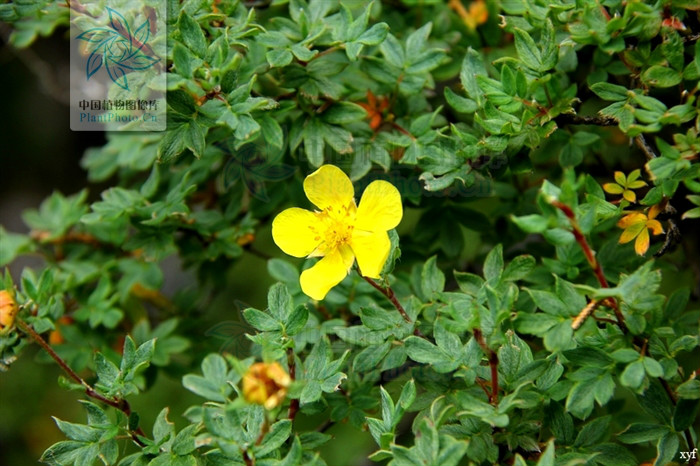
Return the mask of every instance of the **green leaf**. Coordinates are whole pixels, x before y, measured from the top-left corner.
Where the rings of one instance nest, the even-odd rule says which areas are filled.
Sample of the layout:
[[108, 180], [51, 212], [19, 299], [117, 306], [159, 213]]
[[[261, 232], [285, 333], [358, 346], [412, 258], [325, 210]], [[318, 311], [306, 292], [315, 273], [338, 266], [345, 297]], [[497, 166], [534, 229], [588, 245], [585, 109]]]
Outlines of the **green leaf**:
[[381, 361], [388, 353], [391, 348], [391, 342], [388, 341], [380, 345], [375, 345], [369, 346], [357, 354], [353, 362], [354, 371], [363, 372], [376, 369]]
[[583, 427], [577, 436], [573, 446], [577, 447], [587, 447], [599, 444], [607, 437], [608, 430], [612, 416], [608, 415], [593, 420], [585, 425]]
[[502, 245], [499, 244], [490, 251], [485, 260], [484, 267], [484, 276], [486, 280], [495, 282], [499, 280], [503, 272], [504, 264], [503, 258]]
[[388, 33], [385, 39], [380, 46], [380, 50], [386, 59], [387, 62], [393, 66], [399, 68], [404, 68], [405, 56], [403, 48], [398, 39], [390, 33]]
[[644, 364], [642, 360], [638, 360], [631, 363], [627, 366], [623, 372], [620, 377], [620, 382], [624, 385], [633, 388], [639, 388], [644, 380], [645, 370]]
[[519, 28], [515, 28], [514, 31], [516, 52], [525, 65], [533, 70], [540, 70], [542, 66], [542, 59], [540, 50], [530, 35], [525, 31]]
[[463, 113], [470, 114], [475, 112], [478, 107], [475, 101], [458, 95], [448, 87], [445, 87], [444, 92], [444, 96], [447, 103], [458, 112]]
[[627, 88], [617, 85], [605, 82], [600, 82], [590, 86], [591, 90], [598, 95], [601, 99], [609, 101], [618, 101], [627, 100], [629, 92]]
[[617, 435], [618, 440], [624, 443], [635, 444], [656, 440], [669, 431], [668, 427], [656, 424], [636, 423], [630, 425], [622, 432]]
[[594, 446], [590, 449], [595, 453], [597, 453], [595, 461], [604, 466], [638, 466], [639, 462], [635, 456], [627, 449], [619, 445], [611, 443], [606, 443]]
[[281, 323], [266, 313], [252, 308], [248, 308], [243, 311], [243, 316], [249, 324], [258, 330], [265, 331], [272, 331], [281, 330]]
[[542, 233], [548, 229], [549, 225], [549, 219], [544, 216], [536, 214], [530, 214], [532, 215], [521, 216], [519, 217], [511, 216], [511, 220], [522, 230], [527, 233]]
[[285, 322], [288, 320], [289, 316], [294, 309], [292, 298], [286, 286], [281, 283], [275, 283], [270, 289], [267, 296], [268, 304], [270, 312], [278, 321]]
[[654, 65], [644, 71], [641, 75], [641, 80], [646, 84], [651, 86], [663, 88], [670, 87], [677, 85], [681, 82], [682, 76], [680, 72], [664, 66]]
[[470, 47], [468, 49], [463, 61], [460, 73], [460, 80], [468, 96], [476, 102], [479, 107], [483, 104], [483, 92], [480, 87], [477, 80], [477, 76], [487, 76], [487, 72], [484, 65], [482, 55], [478, 52]]
[[274, 279], [284, 282], [288, 287], [292, 284], [298, 284], [300, 274], [296, 267], [287, 261], [277, 258], [273, 258], [268, 261], [267, 266], [267, 270]]
[[590, 414], [593, 408], [594, 398], [594, 392], [593, 388], [594, 380], [578, 381], [573, 387], [567, 398], [566, 409], [578, 418], [583, 419], [587, 418]]
[[678, 434], [673, 432], [669, 432], [659, 439], [657, 445], [657, 456], [652, 466], [661, 466], [668, 465], [678, 454], [679, 443]]
[[422, 269], [421, 276], [421, 290], [426, 297], [433, 297], [435, 294], [443, 291], [445, 284], [445, 277], [443, 272], [437, 267], [437, 256], [431, 256], [425, 263]]
[[692, 379], [685, 382], [678, 386], [676, 392], [680, 398], [689, 399], [694, 399], [692, 400], [700, 399], [700, 380], [696, 379]]
[[696, 400], [691, 400], [684, 398], [680, 398], [677, 403], [674, 409], [673, 424], [674, 429], [678, 432], [680, 432], [691, 427], [697, 418], [698, 413], [700, 409], [700, 401]]
[[304, 128], [303, 133], [304, 146], [305, 152], [310, 164], [314, 167], [318, 167], [321, 166], [324, 160], [324, 149], [325, 145], [324, 140], [324, 133], [323, 131], [324, 125], [321, 124], [319, 120], [312, 118]]
[[544, 451], [537, 462], [536, 466], [546, 466], [554, 464], [555, 456], [555, 448], [554, 441], [550, 440], [547, 445]]
[[10, 233], [6, 231], [4, 227], [0, 226], [0, 244], [3, 244], [0, 248], [0, 267], [8, 264], [12, 262], [19, 253], [30, 251], [31, 240], [28, 236], [19, 234]]
[[530, 255], [522, 255], [516, 257], [507, 265], [505, 270], [501, 276], [501, 280], [506, 281], [517, 281], [526, 278], [534, 269], [536, 265], [536, 262], [534, 257]]
[[286, 334], [289, 336], [293, 336], [297, 334], [303, 330], [308, 320], [309, 316], [309, 311], [305, 305], [300, 305], [295, 308], [290, 314], [287, 319], [285, 324], [286, 326]]
[[387, 36], [389, 30], [389, 26], [384, 22], [375, 24], [359, 36], [356, 41], [365, 45], [372, 45], [370, 46], [378, 45], [384, 41]]
[[358, 105], [350, 102], [341, 102], [331, 105], [321, 116], [322, 120], [330, 124], [342, 125], [363, 120], [367, 115], [366, 111]]
[[262, 457], [272, 452], [277, 450], [285, 443], [292, 433], [292, 422], [287, 419], [283, 419], [270, 426], [269, 430], [262, 440], [261, 444], [255, 446], [255, 453], [256, 457]]
[[203, 377], [198, 375], [188, 374], [184, 376], [182, 382], [184, 387], [196, 394], [212, 401], [225, 402], [228, 396], [231, 392], [232, 388], [227, 382], [227, 369], [225, 360], [218, 354], [209, 354], [203, 361], [201, 367], [202, 367]]
[[207, 45], [205, 37], [203, 32], [199, 25], [192, 17], [188, 15], [186, 11], [182, 10], [178, 19], [178, 27], [184, 43], [198, 56], [202, 58], [206, 55]]

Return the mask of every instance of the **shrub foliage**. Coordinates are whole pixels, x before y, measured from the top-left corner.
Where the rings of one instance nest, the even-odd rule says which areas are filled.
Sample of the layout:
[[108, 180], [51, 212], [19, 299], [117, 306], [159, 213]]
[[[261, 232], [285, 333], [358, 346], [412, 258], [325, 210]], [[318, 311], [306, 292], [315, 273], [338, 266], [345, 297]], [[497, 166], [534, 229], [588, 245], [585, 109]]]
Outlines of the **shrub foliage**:
[[[66, 439], [47, 448], [41, 460], [52, 465], [325, 465], [318, 447], [344, 443], [331, 435], [338, 422], [369, 432], [377, 447], [370, 460], [389, 465], [667, 465], [695, 448], [700, 386], [698, 378], [698, 218], [700, 214], [700, 39], [699, 5], [696, 1], [555, 0], [338, 2], [333, 0], [164, 0], [144, 3], [167, 17], [168, 130], [162, 133], [107, 133], [106, 145], [88, 150], [81, 161], [91, 182], [110, 186], [99, 194], [93, 184], [75, 193], [50, 195], [37, 209], [24, 212], [28, 235], [0, 230], [0, 266], [28, 253], [41, 255], [44, 265], [4, 277], [0, 347], [3, 367], [9, 368], [27, 345], [38, 343], [67, 371], [61, 386], [85, 393], [86, 424], [55, 420]], [[363, 279], [356, 267], [320, 301], [302, 293], [300, 274], [318, 259], [292, 260], [267, 240], [273, 219], [288, 206], [308, 207], [302, 181], [322, 165], [336, 165], [349, 175], [358, 194], [375, 179], [387, 180], [400, 191], [404, 210], [402, 223], [389, 233], [391, 249], [379, 279]], [[244, 311], [246, 351], [213, 353], [189, 363], [174, 360], [190, 347], [200, 348], [195, 325], [213, 299], [229, 287], [227, 272], [246, 254], [264, 255], [273, 284], [266, 302]], [[11, 44], [23, 48], [66, 27], [69, 9], [59, 1], [12, 1], [0, 4], [0, 19], [12, 25]], [[150, 387], [156, 372], [183, 373], [182, 386], [202, 399], [184, 413], [171, 413], [166, 405], [155, 419], [140, 418], [127, 401]], [[172, 256], [197, 279], [174, 297], [162, 294], [164, 261]], [[188, 423], [178, 431], [167, 417], [184, 415]]]

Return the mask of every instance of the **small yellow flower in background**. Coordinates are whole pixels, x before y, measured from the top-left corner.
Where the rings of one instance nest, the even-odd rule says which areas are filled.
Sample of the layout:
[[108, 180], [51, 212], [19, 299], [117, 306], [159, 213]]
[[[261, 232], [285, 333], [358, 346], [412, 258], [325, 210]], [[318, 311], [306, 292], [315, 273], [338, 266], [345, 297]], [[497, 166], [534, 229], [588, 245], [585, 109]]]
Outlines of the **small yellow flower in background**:
[[362, 276], [378, 279], [390, 252], [390, 240], [387, 232], [399, 225], [403, 213], [400, 193], [391, 183], [380, 180], [370, 183], [365, 190], [358, 207], [355, 202], [352, 182], [342, 170], [332, 165], [324, 165], [305, 178], [303, 186], [307, 197], [321, 211], [313, 212], [299, 208], [289, 208], [277, 215], [272, 224], [272, 235], [275, 242], [285, 253], [295, 257], [323, 257], [316, 264], [302, 273], [300, 279], [302, 291], [312, 299], [322, 300], [331, 288], [343, 280], [356, 259]]
[[488, 10], [485, 0], [477, 0], [470, 2], [468, 9], [464, 7], [461, 0], [449, 0], [448, 7], [454, 10], [460, 17], [468, 28], [473, 31], [480, 25], [485, 23], [488, 19]]
[[647, 213], [637, 212], [633, 212], [625, 216], [618, 222], [617, 226], [624, 229], [619, 241], [621, 245], [629, 242], [636, 238], [635, 245], [635, 250], [638, 255], [643, 255], [647, 252], [650, 242], [650, 238], [648, 230], [651, 230], [654, 235], [663, 234], [663, 228], [660, 222], [655, 219], [661, 211], [662, 205], [658, 204], [651, 207]]
[[10, 292], [6, 290], [2, 290], [0, 293], [0, 334], [11, 329], [15, 322], [15, 317], [17, 314], [17, 302]]
[[288, 388], [291, 383], [291, 378], [278, 362], [272, 363], [256, 363], [251, 366], [243, 377], [243, 395], [246, 401], [250, 403], [258, 404], [262, 405], [269, 410], [279, 406], [283, 401], [286, 396]]
[[603, 188], [607, 193], [617, 195], [622, 194], [623, 198], [632, 203], [636, 201], [636, 195], [633, 190], [641, 188], [647, 185], [647, 183], [638, 179], [641, 173], [638, 168], [630, 173], [626, 178], [622, 171], [616, 171], [614, 176], [616, 183], [607, 183], [603, 185]]

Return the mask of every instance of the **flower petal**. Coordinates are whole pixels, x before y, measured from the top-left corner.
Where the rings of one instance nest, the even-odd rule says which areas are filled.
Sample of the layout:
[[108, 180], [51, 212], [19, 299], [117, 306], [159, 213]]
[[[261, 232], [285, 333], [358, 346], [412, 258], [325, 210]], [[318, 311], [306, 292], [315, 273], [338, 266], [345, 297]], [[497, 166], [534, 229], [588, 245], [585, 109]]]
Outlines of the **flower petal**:
[[324, 165], [306, 177], [303, 184], [306, 195], [309, 200], [321, 210], [328, 208], [328, 207], [339, 208], [345, 207], [353, 201], [354, 191], [352, 183], [346, 174], [339, 168], [333, 165]]
[[602, 185], [604, 190], [605, 191], [610, 194], [621, 194], [624, 192], [624, 188], [621, 186], [615, 183], [606, 183]]
[[645, 231], [646, 227], [645, 223], [637, 223], [630, 226], [624, 230], [619, 240], [619, 244], [624, 244], [629, 242], [639, 235], [641, 231]]
[[646, 223], [646, 227], [652, 230], [653, 235], [658, 235], [663, 233], [664, 232], [663, 228], [661, 224], [658, 220], [655, 220], [651, 219], [653, 220], [648, 220]]
[[355, 228], [366, 231], [387, 231], [397, 226], [401, 221], [403, 213], [400, 192], [390, 183], [382, 180], [378, 180], [369, 184], [362, 196], [356, 215]]
[[647, 185], [647, 183], [641, 180], [636, 180], [638, 181], [634, 181], [628, 184], [628, 189], [638, 189], [643, 187]]
[[326, 295], [330, 289], [342, 281], [348, 273], [348, 270], [353, 262], [354, 258], [349, 248], [346, 246], [332, 251], [320, 260], [312, 267], [302, 272], [300, 279], [301, 288], [304, 293], [313, 299], [318, 300], [322, 300]]
[[628, 174], [626, 182], [627, 180], [628, 188], [631, 182], [633, 182], [639, 178], [641, 174], [641, 170], [640, 169], [636, 169], [631, 172]]
[[660, 203], [653, 206], [649, 209], [648, 216], [649, 219], [653, 219], [657, 217], [662, 211], [662, 203]]
[[634, 224], [646, 222], [647, 218], [645, 214], [638, 212], [634, 212], [627, 215], [620, 220], [617, 224], [618, 227], [625, 229]]
[[355, 256], [356, 256], [361, 275], [372, 278], [380, 278], [380, 274], [390, 252], [391, 244], [389, 237], [386, 231], [379, 231], [372, 233], [357, 231], [352, 236], [350, 245]]
[[299, 208], [289, 208], [277, 215], [273, 221], [272, 226], [272, 234], [274, 242], [287, 254], [296, 257], [305, 257], [315, 250], [322, 241], [319, 232], [323, 230], [323, 226], [315, 213]]
[[623, 172], [617, 170], [614, 174], [614, 178], [617, 183], [622, 186], [626, 186], [627, 182], [627, 180]]
[[643, 256], [647, 251], [649, 247], [650, 239], [648, 231], [645, 227], [637, 237], [635, 244], [635, 250], [638, 255]]

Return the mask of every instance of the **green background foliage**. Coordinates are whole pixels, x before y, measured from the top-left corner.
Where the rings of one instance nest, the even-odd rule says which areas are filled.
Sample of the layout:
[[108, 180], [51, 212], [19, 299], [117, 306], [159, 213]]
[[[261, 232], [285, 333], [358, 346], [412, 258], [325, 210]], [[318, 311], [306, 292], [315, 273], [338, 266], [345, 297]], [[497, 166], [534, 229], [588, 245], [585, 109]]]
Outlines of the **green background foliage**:
[[[86, 150], [80, 162], [88, 181], [50, 196], [22, 214], [25, 230], [0, 227], [0, 266], [7, 266], [3, 287], [16, 293], [21, 320], [51, 342], [57, 354], [95, 390], [91, 397], [35, 347], [21, 325], [1, 334], [2, 460], [8, 464], [92, 465], [291, 465], [302, 464], [479, 465], [664, 465], [682, 461], [680, 453], [696, 446], [700, 397], [698, 371], [700, 166], [699, 153], [700, 11], [695, 1], [502, 0], [482, 3], [488, 15], [475, 29], [464, 20], [471, 2], [412, 0], [373, 2], [320, 0], [250, 1], [165, 0], [142, 3], [168, 14], [168, 130], [162, 133], [107, 133], [105, 143]], [[301, 293], [298, 274], [314, 261], [285, 257], [271, 241], [270, 222], [285, 206], [308, 206], [302, 187], [304, 177], [326, 162], [343, 168], [359, 192], [375, 178], [393, 182], [404, 199], [404, 219], [392, 236], [392, 252], [379, 287], [390, 286], [408, 317], [403, 319], [389, 300], [353, 271], [319, 303]], [[45, 40], [63, 41], [70, 12], [61, 2], [14, 0], [0, 5], [10, 47], [23, 53]], [[254, 361], [278, 361], [296, 373], [284, 405], [269, 411], [243, 400], [240, 380]], [[641, 257], [631, 244], [620, 244], [619, 221], [634, 212], [648, 216], [655, 205], [664, 230]], [[602, 186], [638, 169], [643, 174], [633, 200], [605, 192]], [[576, 319], [585, 308], [593, 315]]]

